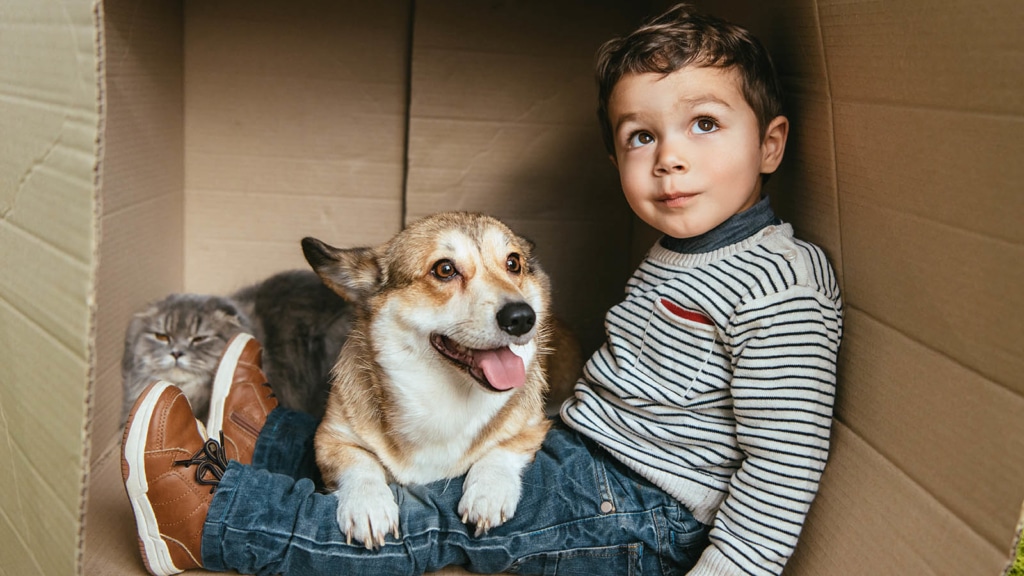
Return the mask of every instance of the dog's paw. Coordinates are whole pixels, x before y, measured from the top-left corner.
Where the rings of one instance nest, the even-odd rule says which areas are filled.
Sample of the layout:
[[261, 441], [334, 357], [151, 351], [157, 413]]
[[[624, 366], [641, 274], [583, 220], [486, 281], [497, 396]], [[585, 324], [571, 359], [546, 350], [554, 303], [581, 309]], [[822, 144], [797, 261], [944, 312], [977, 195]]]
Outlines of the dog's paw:
[[463, 494], [458, 507], [463, 523], [474, 526], [477, 537], [504, 523], [514, 515], [521, 493], [521, 483], [518, 469], [496, 466], [478, 466], [469, 469], [464, 485]]
[[387, 484], [369, 480], [361, 482], [352, 482], [336, 492], [338, 499], [337, 518], [340, 529], [346, 536], [347, 543], [351, 544], [353, 540], [364, 545], [369, 550], [384, 546], [386, 534], [392, 534], [395, 538], [399, 538], [399, 508]]

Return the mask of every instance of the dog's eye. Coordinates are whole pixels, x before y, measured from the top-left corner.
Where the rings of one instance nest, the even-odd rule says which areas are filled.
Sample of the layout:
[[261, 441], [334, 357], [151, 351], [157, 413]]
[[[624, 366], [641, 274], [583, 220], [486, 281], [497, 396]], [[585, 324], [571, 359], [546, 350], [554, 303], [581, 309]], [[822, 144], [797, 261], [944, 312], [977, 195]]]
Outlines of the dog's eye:
[[519, 274], [522, 270], [521, 258], [519, 254], [515, 253], [511, 253], [507, 258], [506, 262], [506, 266], [508, 271], [514, 274]]
[[453, 262], [449, 260], [445, 259], [435, 263], [432, 268], [432, 272], [434, 276], [442, 280], [449, 280], [457, 275], [458, 272]]

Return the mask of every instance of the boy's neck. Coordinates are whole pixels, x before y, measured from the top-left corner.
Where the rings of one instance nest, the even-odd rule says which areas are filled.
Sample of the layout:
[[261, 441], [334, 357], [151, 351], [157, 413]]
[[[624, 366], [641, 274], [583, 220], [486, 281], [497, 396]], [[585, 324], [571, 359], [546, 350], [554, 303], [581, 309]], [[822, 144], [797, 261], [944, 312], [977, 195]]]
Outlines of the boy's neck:
[[659, 242], [662, 247], [677, 253], [690, 254], [699, 254], [711, 252], [742, 241], [769, 225], [778, 225], [782, 223], [772, 210], [768, 197], [764, 195], [759, 202], [752, 207], [731, 217], [713, 229], [701, 235], [689, 238], [675, 238], [668, 236], [663, 236]]

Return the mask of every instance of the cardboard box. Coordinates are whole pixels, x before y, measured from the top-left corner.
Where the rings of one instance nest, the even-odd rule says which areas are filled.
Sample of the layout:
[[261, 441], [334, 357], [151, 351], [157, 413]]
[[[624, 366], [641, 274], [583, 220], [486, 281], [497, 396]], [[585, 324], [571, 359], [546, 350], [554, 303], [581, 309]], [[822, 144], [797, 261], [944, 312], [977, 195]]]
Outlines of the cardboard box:
[[[174, 291], [227, 292], [282, 269], [305, 267], [297, 240], [311, 234], [337, 245], [376, 245], [419, 216], [445, 208], [490, 211], [535, 240], [554, 281], [556, 305], [592, 349], [600, 343], [603, 311], [620, 297], [624, 281], [654, 237], [629, 213], [597, 132], [591, 64], [597, 44], [667, 6], [665, 2], [411, 0], [369, 3], [353, 1], [8, 0], [0, 9], [0, 444], [0, 574], [142, 573], [132, 522], [119, 474], [120, 357], [126, 320], [146, 302]], [[1024, 489], [1024, 201], [1024, 35], [1024, 3], [1002, 0], [986, 4], [799, 0], [766, 3], [732, 0], [703, 4], [715, 13], [747, 25], [768, 44], [784, 77], [793, 131], [783, 168], [770, 184], [774, 204], [801, 236], [824, 247], [842, 278], [847, 314], [831, 460], [788, 575], [998, 574], [1007, 561]]]

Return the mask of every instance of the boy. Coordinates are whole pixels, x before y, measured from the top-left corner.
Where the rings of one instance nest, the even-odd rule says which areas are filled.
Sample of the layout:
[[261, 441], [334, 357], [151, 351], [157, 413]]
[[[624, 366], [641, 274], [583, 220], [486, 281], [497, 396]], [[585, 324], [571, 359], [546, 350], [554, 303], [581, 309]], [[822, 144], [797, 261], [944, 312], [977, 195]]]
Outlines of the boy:
[[[793, 239], [792, 228], [775, 217], [761, 191], [762, 182], [781, 162], [788, 133], [775, 73], [764, 47], [745, 30], [677, 6], [625, 37], [607, 42], [598, 53], [599, 113], [606, 143], [629, 205], [642, 220], [664, 233], [627, 284], [625, 299], [607, 314], [608, 341], [589, 361], [573, 395], [561, 408], [565, 426], [553, 429], [523, 479], [523, 495], [514, 518], [477, 539], [455, 514], [462, 478], [425, 486], [393, 487], [401, 512], [401, 535], [374, 552], [348, 543], [336, 524], [334, 498], [315, 492], [310, 444], [317, 423], [305, 415], [274, 408], [274, 401], [253, 392], [264, 380], [251, 363], [221, 366], [235, 372], [235, 384], [224, 400], [222, 442], [203, 437], [179, 391], [161, 382], [142, 394], [127, 425], [123, 468], [126, 477], [150, 480], [128, 490], [135, 509], [144, 559], [153, 573], [173, 573], [193, 567], [254, 573], [418, 574], [456, 563], [476, 572], [631, 574], [780, 574], [793, 550], [827, 458], [835, 382], [835, 366], [842, 329], [842, 306], [835, 277], [820, 248]], [[243, 358], [259, 356], [250, 340]], [[250, 426], [230, 425], [244, 415]]]

